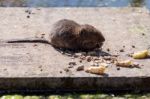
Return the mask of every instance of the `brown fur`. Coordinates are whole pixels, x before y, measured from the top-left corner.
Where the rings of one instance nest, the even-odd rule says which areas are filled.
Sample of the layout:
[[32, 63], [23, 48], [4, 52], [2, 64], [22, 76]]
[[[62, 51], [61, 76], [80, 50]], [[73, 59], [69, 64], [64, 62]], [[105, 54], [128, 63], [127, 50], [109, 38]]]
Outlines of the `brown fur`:
[[96, 48], [100, 48], [105, 40], [105, 39], [101, 32], [92, 26], [87, 24], [83, 25], [81, 25], [77, 23], [76, 22], [71, 20], [63, 19], [64, 20], [60, 20], [54, 24], [53, 28], [50, 35], [51, 44], [56, 47], [61, 48], [76, 50], [91, 50]]

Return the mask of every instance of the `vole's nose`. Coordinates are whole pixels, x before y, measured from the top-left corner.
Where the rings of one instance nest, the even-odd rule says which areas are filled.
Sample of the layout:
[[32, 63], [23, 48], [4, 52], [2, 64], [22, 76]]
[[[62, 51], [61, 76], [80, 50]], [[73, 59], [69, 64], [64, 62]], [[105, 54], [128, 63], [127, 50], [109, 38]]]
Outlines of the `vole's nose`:
[[100, 43], [96, 44], [96, 47], [98, 48], [102, 47], [103, 43]]
[[103, 35], [101, 39], [103, 43], [105, 40], [104, 36]]

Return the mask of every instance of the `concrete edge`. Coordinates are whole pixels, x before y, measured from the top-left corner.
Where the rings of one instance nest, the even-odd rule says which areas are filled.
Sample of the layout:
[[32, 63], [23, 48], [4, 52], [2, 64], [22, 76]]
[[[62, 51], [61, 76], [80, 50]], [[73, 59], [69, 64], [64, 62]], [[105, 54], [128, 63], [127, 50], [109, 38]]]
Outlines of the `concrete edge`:
[[114, 91], [121, 90], [145, 90], [150, 91], [150, 77], [105, 77], [101, 78], [97, 77], [88, 77], [72, 78], [66, 77], [68, 78], [60, 77], [55, 78], [53, 77], [45, 77], [37, 78], [31, 77], [33, 78], [0, 78], [0, 90], [6, 91], [11, 90], [48, 90], [80, 90], [87, 90], [85, 91], [92, 90], [102, 90], [104, 91], [111, 90], [109, 91], [114, 90]]

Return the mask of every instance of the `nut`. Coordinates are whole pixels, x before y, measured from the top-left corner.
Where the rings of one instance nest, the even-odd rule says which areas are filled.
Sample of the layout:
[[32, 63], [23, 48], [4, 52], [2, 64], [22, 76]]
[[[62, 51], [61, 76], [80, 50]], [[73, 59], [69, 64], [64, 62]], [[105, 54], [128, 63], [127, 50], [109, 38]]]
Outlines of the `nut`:
[[148, 57], [149, 55], [148, 54], [148, 50], [144, 50], [144, 51], [137, 52], [133, 54], [132, 55], [133, 58], [136, 59], [143, 59]]
[[131, 67], [132, 65], [132, 61], [130, 60], [126, 60], [124, 61], [117, 61], [116, 64], [117, 66], [124, 67]]
[[96, 74], [100, 74], [100, 75], [104, 74], [104, 73], [106, 69], [106, 67], [104, 66], [100, 66], [98, 67], [90, 67], [84, 71], [86, 72]]

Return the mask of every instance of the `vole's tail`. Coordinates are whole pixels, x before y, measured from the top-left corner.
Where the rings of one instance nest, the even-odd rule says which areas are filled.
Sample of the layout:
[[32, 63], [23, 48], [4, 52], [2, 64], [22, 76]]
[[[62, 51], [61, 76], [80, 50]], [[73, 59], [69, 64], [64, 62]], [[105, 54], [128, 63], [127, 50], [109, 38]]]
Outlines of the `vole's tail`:
[[47, 40], [40, 38], [32, 38], [30, 39], [16, 39], [5, 41], [8, 43], [44, 43], [49, 44], [51, 43]]

